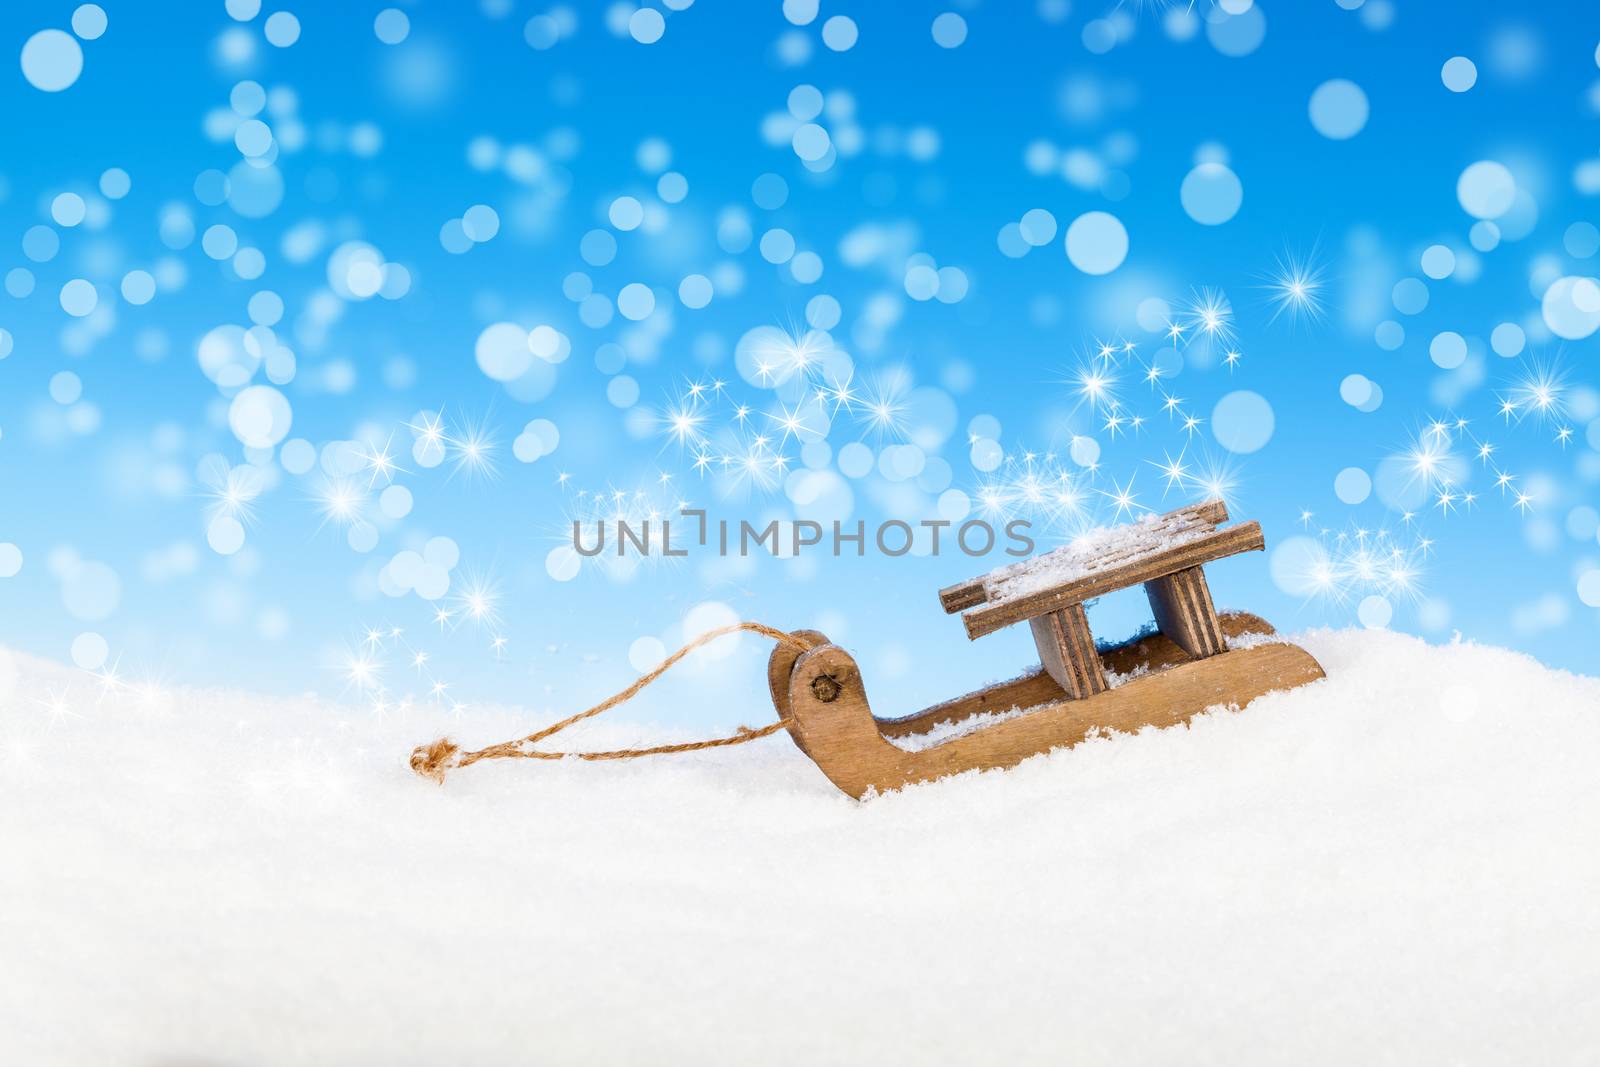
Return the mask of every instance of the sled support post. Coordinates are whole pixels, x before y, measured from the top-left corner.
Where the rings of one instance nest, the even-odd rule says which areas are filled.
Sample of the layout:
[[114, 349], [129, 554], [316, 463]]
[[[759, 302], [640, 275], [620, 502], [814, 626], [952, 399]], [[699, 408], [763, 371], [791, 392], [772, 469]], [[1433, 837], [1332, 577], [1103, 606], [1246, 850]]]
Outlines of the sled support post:
[[1080, 603], [1028, 620], [1044, 669], [1062, 688], [1071, 699], [1082, 699], [1103, 692], [1108, 688], [1100, 657], [1088, 623], [1085, 607]]
[[1195, 566], [1145, 582], [1144, 586], [1158, 629], [1191, 656], [1197, 659], [1219, 654], [1225, 650], [1225, 640], [1202, 567]]

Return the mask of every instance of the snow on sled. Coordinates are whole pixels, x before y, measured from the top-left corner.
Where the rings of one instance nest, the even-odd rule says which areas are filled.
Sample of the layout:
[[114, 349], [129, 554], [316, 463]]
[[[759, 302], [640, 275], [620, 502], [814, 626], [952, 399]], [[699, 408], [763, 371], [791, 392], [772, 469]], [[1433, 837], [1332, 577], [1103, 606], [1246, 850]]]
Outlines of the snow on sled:
[[[1253, 614], [1215, 611], [1202, 566], [1233, 555], [1264, 548], [1264, 537], [1257, 521], [1220, 529], [1229, 516], [1223, 502], [1211, 501], [1121, 526], [1098, 529], [1062, 548], [939, 591], [946, 612], [959, 613], [971, 640], [1026, 620], [1030, 626], [1042, 664], [1033, 672], [895, 720], [872, 715], [858, 666], [849, 654], [816, 631], [801, 632], [815, 646], [803, 651], [792, 643], [778, 645], [769, 660], [769, 683], [776, 708], [797, 744], [843, 792], [858, 797], [969, 770], [1009, 767], [1035, 754], [1075, 744], [1099, 728], [1127, 732], [1182, 723], [1213, 706], [1244, 706], [1265, 693], [1304, 685], [1324, 676], [1319, 663], [1303, 649], [1283, 641], [1261, 641], [1230, 650], [1228, 640], [1249, 634], [1272, 635], [1273, 626]], [[1098, 648], [1088, 626], [1085, 603], [1101, 595], [1143, 583], [1158, 631], [1109, 648]], [[983, 715], [997, 716], [991, 724], [913, 751], [892, 742]], [[1107, 677], [1128, 678], [1113, 688]]]

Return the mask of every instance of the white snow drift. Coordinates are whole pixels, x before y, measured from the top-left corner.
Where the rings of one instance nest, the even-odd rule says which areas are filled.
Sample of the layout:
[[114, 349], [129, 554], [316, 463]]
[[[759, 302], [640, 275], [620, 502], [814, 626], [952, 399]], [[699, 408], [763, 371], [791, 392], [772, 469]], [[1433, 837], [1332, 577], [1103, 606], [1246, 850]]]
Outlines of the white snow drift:
[[[1600, 681], [1550, 671], [1517, 654], [1464, 644], [1433, 648], [1397, 634], [1322, 632], [1301, 639], [1329, 670], [1327, 681], [1172, 730], [1102, 739], [998, 773], [970, 775], [860, 804], [843, 798], [782, 735], [739, 749], [622, 765], [495, 763], [458, 772], [440, 789], [405, 768], [410, 747], [447, 729], [469, 745], [518, 735], [535, 723], [509, 709], [388, 716], [222, 691], [100, 693], [92, 675], [0, 654], [0, 1020], [9, 1062], [33, 1064], [988, 1063], [1593, 1063], [1600, 1024]], [[597, 726], [579, 740], [603, 746], [664, 736], [660, 726]]]

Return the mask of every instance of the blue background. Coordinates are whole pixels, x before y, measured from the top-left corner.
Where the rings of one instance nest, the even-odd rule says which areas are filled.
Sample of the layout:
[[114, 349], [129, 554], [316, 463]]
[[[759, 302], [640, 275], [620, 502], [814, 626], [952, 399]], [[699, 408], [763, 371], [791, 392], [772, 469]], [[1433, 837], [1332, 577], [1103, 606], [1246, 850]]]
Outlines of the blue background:
[[[752, 329], [805, 335], [813, 297], [836, 299], [841, 320], [807, 344], [848, 353], [857, 393], [921, 398], [881, 426], [857, 403], [833, 417], [824, 448], [783, 441], [773, 451], [848, 488], [850, 521], [930, 517], [945, 490], [1002, 496], [997, 518], [1030, 517], [1044, 546], [1119, 515], [1115, 495], [1130, 483], [1137, 514], [1208, 496], [1195, 483], [1166, 489], [1157, 462], [1227, 469], [1233, 514], [1262, 521], [1269, 542], [1339, 561], [1381, 529], [1417, 573], [1402, 584], [1346, 575], [1317, 596], [1254, 555], [1209, 569], [1218, 602], [1263, 613], [1283, 628], [1360, 624], [1362, 601], [1381, 596], [1396, 628], [1520, 647], [1557, 666], [1595, 671], [1597, 611], [1578, 592], [1600, 557], [1594, 524], [1600, 441], [1593, 340], [1551, 336], [1538, 299], [1553, 278], [1594, 272], [1568, 228], [1596, 214], [1582, 164], [1595, 157], [1600, 16], [1590, 4], [1257, 3], [1244, 16], [1197, 5], [829, 4], [799, 27], [774, 3], [692, 4], [650, 45], [628, 35], [630, 6], [402, 3], [410, 33], [391, 46], [373, 32], [382, 4], [291, 5], [302, 32], [288, 48], [264, 39], [265, 10], [237, 21], [218, 2], [106, 4], [107, 32], [83, 43], [84, 73], [61, 93], [35, 89], [15, 59], [35, 31], [69, 27], [76, 4], [27, 3], [0, 12], [7, 147], [1, 162], [0, 271], [29, 270], [35, 288], [0, 300], [12, 350], [0, 366], [0, 538], [22, 552], [21, 572], [0, 581], [0, 640], [63, 660], [83, 632], [103, 635], [117, 677], [321, 693], [448, 712], [450, 700], [570, 708], [619, 686], [698, 625], [742, 616], [785, 627], [820, 625], [859, 655], [881, 713], [897, 713], [1024, 667], [1032, 651], [1024, 631], [968, 643], [933, 592], [1006, 559], [653, 560], [625, 574], [590, 564], [568, 581], [551, 573], [570, 518], [606, 516], [618, 490], [635, 516], [686, 500], [730, 521], [812, 516], [774, 476], [764, 485], [695, 471], [695, 455], [749, 451], [734, 405], [770, 434], [777, 397], [740, 374], [734, 350]], [[309, 441], [325, 461], [306, 475], [286, 472], [276, 448], [247, 453], [227, 421], [232, 394], [202, 374], [195, 353], [209, 330], [250, 324], [250, 297], [265, 289], [283, 298], [277, 341], [294, 352], [289, 439]], [[761, 721], [760, 651], [749, 640], [734, 659], [709, 658], [663, 690], [653, 713], [682, 723]], [[1471, 508], [1438, 506], [1436, 484], [1402, 518], [1392, 492], [1347, 505], [1333, 491], [1339, 471], [1405, 461], [1434, 420], [1453, 423], [1449, 491], [1478, 494]], [[229, 92], [246, 80], [267, 90], [282, 202], [244, 215], [211, 192], [241, 161]], [[367, 552], [322, 512], [329, 447], [392, 448], [414, 510], [389, 519], [376, 502], [391, 475], [360, 473]], [[1456, 179], [1477, 160], [1503, 162], [1537, 215], [1518, 238], [1475, 253]], [[483, 374], [473, 352], [484, 328], [502, 321], [559, 330], [570, 353], [509, 389]], [[1155, 390], [1140, 371], [1167, 346], [1157, 303], [1180, 323], [1203, 292], [1226, 294], [1239, 365], [1186, 339]], [[411, 277], [400, 298], [345, 299], [330, 290], [328, 259], [347, 241], [367, 242]], [[861, 147], [813, 173], [790, 146], [787, 100], [801, 84], [821, 89], [834, 142], [858, 130]], [[380, 569], [441, 536], [460, 549], [448, 594], [434, 601], [381, 591]], [[1087, 211], [1111, 211], [1130, 235], [1127, 260], [1103, 277], [1079, 272], [1062, 247], [1067, 223]], [[223, 556], [208, 545], [217, 458], [255, 467], [244, 548]], [[1146, 419], [1139, 432], [1113, 434], [1073, 384], [1103, 339], [1136, 345], [1114, 370], [1121, 412]], [[856, 441], [948, 463], [948, 484], [838, 475], [839, 450]], [[1186, 214], [1178, 190], [1198, 160], [1224, 161], [1243, 184], [1242, 206], [1220, 226]], [[1233, 455], [1217, 439], [1216, 402], [1238, 389], [1264, 396], [1276, 418], [1265, 448]], [[1371, 116], [1353, 139], [1323, 137], [1307, 117], [1312, 91], [1335, 77], [1360, 85]], [[423, 411], [439, 412], [451, 442], [476, 433], [494, 449], [489, 464], [417, 462], [412, 428]], [[654, 290], [650, 317], [588, 325], [564, 286], [614, 297], [631, 282]], [[674, 442], [662, 421], [692, 382], [720, 382], [697, 449]], [[1070, 473], [1085, 506], [1063, 517], [1016, 498], [1030, 468]], [[1272, 280], [1286, 259], [1310, 262], [1320, 279], [1317, 314], [1281, 314]], [[967, 278], [959, 302], [912, 299], [905, 272], [918, 252]], [[773, 227], [821, 258], [822, 277], [806, 285], [757, 250]], [[265, 255], [259, 278], [206, 254], [198, 235], [219, 224]], [[1001, 229], [1035, 208], [1059, 224], [1051, 240], [1018, 259], [1002, 253]], [[1086, 188], [1028, 165], [1076, 147], [1117, 176]], [[440, 232], [475, 204], [495, 210], [499, 232], [457, 255]], [[86, 612], [69, 590], [86, 560], [111, 568], [119, 592]], [[1129, 631], [1148, 616], [1135, 592], [1092, 609], [1101, 636]], [[1544, 371], [1561, 379], [1552, 411], [1496, 412]], [[512, 444], [534, 418], [559, 429], [556, 451], [525, 464]], [[1429, 340], [1448, 329], [1468, 339], [1467, 363], [1447, 371], [1430, 360]], [[1340, 382], [1358, 372], [1382, 387], [1382, 405], [1366, 413], [1341, 400]], [[134, 268], [166, 278], [152, 301], [135, 307], [117, 293]], [[57, 295], [75, 277], [97, 286], [96, 311], [70, 317]], [[1265, 37], [1246, 55], [1223, 54], [1235, 22], [1265, 17]], [[62, 249], [45, 263], [24, 254], [23, 233], [42, 224], [58, 232]], [[1402, 315], [1390, 291], [1405, 276], [1426, 282], [1427, 308]], [[718, 292], [705, 309], [679, 303], [680, 279], [708, 274]], [[1449, 92], [1439, 70], [1455, 54], [1475, 60], [1477, 84]], [[1456, 250], [1456, 274], [1427, 279], [1419, 258], [1434, 243]], [[617, 197], [637, 197], [651, 222], [619, 232], [609, 214]], [[1490, 331], [1507, 321], [1523, 328], [1527, 346], [1507, 358], [1489, 348]], [[616, 236], [615, 260], [588, 264], [579, 243], [596, 228]], [[960, 47], [939, 47], [929, 27], [947, 9], [966, 20]], [[525, 26], [538, 15], [570, 28], [551, 48], [531, 48]], [[860, 27], [854, 48], [830, 50], [821, 27], [840, 14]], [[50, 217], [59, 193], [79, 193], [90, 218], [68, 228]], [[993, 471], [974, 467], [973, 437], [995, 438], [1006, 459]], [[784, 179], [782, 206], [758, 206], [751, 187], [764, 174]], [[1192, 435], [1161, 410], [1163, 390], [1203, 421]], [[727, 212], [749, 219], [754, 242], [718, 241]], [[113, 201], [97, 185], [113, 166], [131, 175], [131, 193]], [[64, 370], [82, 381], [82, 398], [59, 403], [50, 384]], [[469, 618], [470, 589], [496, 593], [495, 617]], [[687, 178], [681, 203], [657, 196], [660, 170]], [[1097, 471], [1072, 461], [1074, 438], [1098, 442]], [[1514, 472], [1526, 506], [1494, 486], [1493, 469]], [[174, 212], [193, 218], [193, 239], [161, 231]], [[1384, 320], [1404, 327], [1398, 349], [1374, 341]], [[507, 171], [513, 145], [534, 170]]]

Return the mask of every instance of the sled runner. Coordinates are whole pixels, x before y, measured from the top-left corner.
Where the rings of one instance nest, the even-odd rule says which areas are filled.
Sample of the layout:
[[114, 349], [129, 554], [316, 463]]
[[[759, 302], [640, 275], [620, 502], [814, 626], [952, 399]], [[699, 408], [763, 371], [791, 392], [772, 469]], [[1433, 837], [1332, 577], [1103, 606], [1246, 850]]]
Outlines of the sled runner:
[[[1029, 673], [897, 720], [874, 718], [855, 661], [815, 630], [795, 635], [815, 643], [804, 652], [794, 643], [779, 644], [769, 660], [769, 683], [774, 702], [796, 743], [842, 791], [857, 797], [968, 770], [1008, 767], [1038, 753], [1079, 742], [1097, 728], [1129, 732], [1181, 723], [1213, 706], [1243, 706], [1269, 691], [1292, 688], [1324, 677], [1317, 661], [1296, 645], [1270, 639], [1229, 650], [1228, 639], [1272, 633], [1272, 626], [1254, 614], [1216, 612], [1202, 567], [1229, 556], [1265, 547], [1257, 521], [1221, 529], [1229, 517], [1223, 502], [1211, 501], [1122, 526], [1097, 529], [1067, 546], [941, 590], [940, 601], [947, 613], [959, 613], [970, 640], [1026, 620], [1038, 650], [1041, 666]], [[1094, 597], [1143, 583], [1155, 617], [1156, 631], [1107, 649], [1096, 646], [1084, 607]], [[984, 714], [1004, 716], [986, 726], [916, 751], [898, 747], [891, 741]]]

